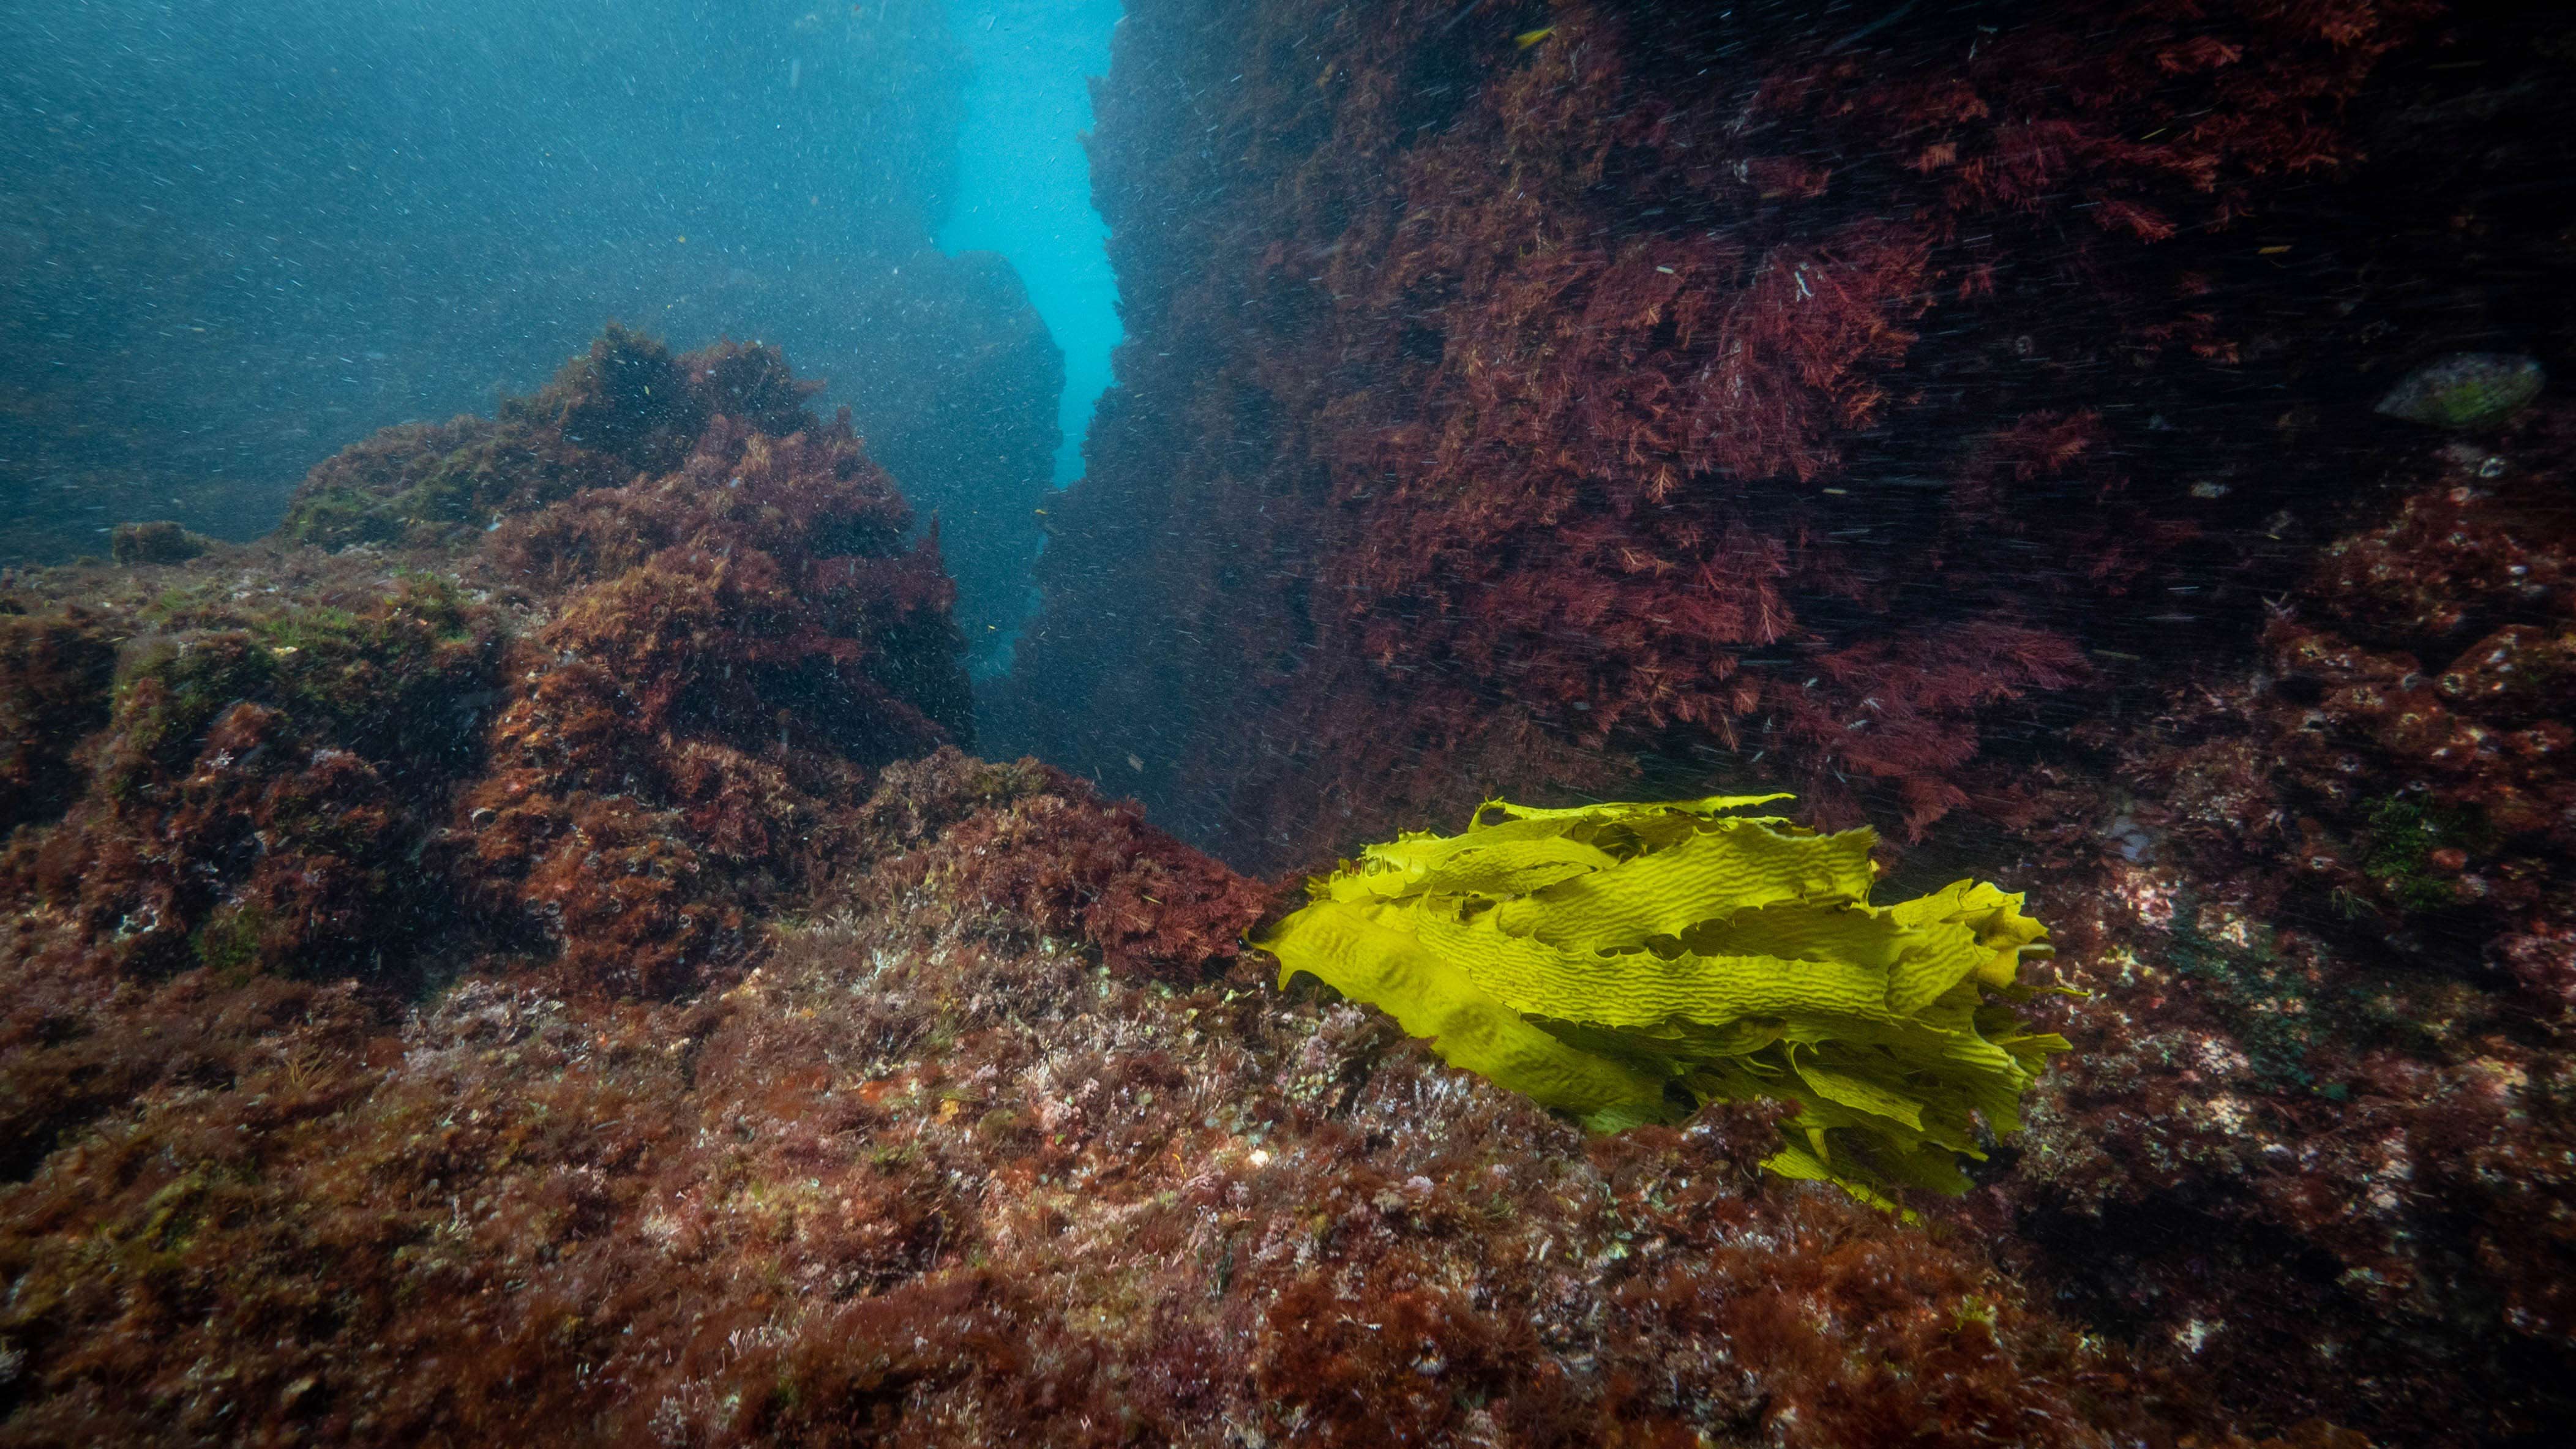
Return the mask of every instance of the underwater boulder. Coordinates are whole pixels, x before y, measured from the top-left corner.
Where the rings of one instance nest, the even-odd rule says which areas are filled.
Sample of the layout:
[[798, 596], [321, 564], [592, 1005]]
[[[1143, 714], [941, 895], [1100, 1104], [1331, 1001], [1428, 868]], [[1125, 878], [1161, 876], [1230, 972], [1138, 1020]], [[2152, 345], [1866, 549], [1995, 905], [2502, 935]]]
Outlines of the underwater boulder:
[[2537, 361], [2524, 355], [2500, 353], [2453, 353], [2434, 359], [2404, 377], [2373, 409], [2377, 414], [2449, 429], [2471, 429], [2502, 421], [2533, 401], [2545, 387], [2546, 373]]
[[115, 526], [111, 539], [111, 558], [118, 564], [175, 564], [199, 557], [212, 548], [212, 541], [187, 529], [172, 520], [121, 523]]

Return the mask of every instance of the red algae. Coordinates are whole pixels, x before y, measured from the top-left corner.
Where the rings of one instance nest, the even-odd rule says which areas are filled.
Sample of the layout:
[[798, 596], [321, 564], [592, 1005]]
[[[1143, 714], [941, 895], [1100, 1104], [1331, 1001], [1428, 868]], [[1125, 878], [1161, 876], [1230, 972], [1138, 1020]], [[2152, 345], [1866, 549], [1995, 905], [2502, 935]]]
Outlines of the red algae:
[[[2493, 149], [2485, 124], [2507, 107], [2530, 135], [2570, 135], [2553, 101], [2565, 22], [2435, 5], [2079, 4], [1989, 27], [1898, 5], [1877, 16], [1572, 3], [1514, 20], [1425, 4], [1131, 7], [1091, 148], [1133, 340], [1040, 570], [1048, 592], [992, 731], [1148, 800], [1156, 821], [1245, 865], [1313, 868], [1360, 842], [1456, 815], [1481, 799], [1796, 788], [1819, 818], [1903, 833], [1898, 870], [1997, 873], [2066, 925], [2061, 962], [2093, 999], [2058, 1022], [2078, 1049], [2041, 1087], [2035, 1131], [1938, 1230], [1985, 1243], [2008, 1279], [2129, 1356], [2096, 1383], [2290, 1442], [2525, 1442], [2570, 1419], [2568, 1014], [2576, 984], [2569, 882], [2568, 418], [2548, 401], [2457, 441], [2372, 420], [2371, 403], [2426, 355], [2506, 336], [2550, 363], [2567, 323], [2563, 207], [2510, 199], [2555, 189], [2564, 148]], [[1899, 1438], [1926, 1423], [2018, 1441], [2079, 1420], [2027, 1400], [1881, 1411], [1859, 1375], [1797, 1409], [1840, 1443]], [[1337, 1322], [1272, 1387], [1326, 1395], [1371, 1347]], [[1392, 1434], [1507, 1437], [1399, 1396]], [[1408, 1321], [1436, 1339], [1456, 1312], [1444, 1285], [1402, 1282]], [[1749, 1314], [1701, 1340], [1804, 1353]], [[1456, 1338], [1462, 1365], [1527, 1351], [1500, 1328]]]
[[[2208, 280], [2219, 233], [2291, 184], [2359, 156], [2344, 112], [2386, 58], [2424, 36], [2431, 5], [2077, 4], [1995, 28], [1900, 14], [1852, 45], [1850, 17], [1611, 4], [1554, 5], [1538, 41], [1423, 0], [1370, 6], [1144, 7], [1131, 15], [1092, 153], [1138, 342], [1122, 366], [1136, 404], [1105, 413], [1042, 564], [1048, 601], [998, 716], [1053, 759], [1135, 785], [1169, 827], [1265, 868], [1308, 863], [1491, 793], [1597, 793], [1673, 758], [1734, 760], [1750, 780], [1795, 786], [1828, 821], [1875, 815], [1916, 839], [1953, 809], [2012, 810], [1980, 761], [1993, 733], [2027, 733], [2041, 704], [2092, 676], [2082, 648], [2121, 631], [2148, 586], [2187, 586], [2238, 544], [2209, 545], [2191, 479], [2135, 479], [2114, 461], [2238, 362], [2250, 318]], [[1175, 688], [1185, 725], [1133, 730]]]
[[[1011, 842], [994, 828], [1049, 792], [1042, 769], [949, 760], [883, 786], [870, 818], [897, 823], [1002, 774], [1021, 783], [949, 821], [853, 841], [853, 905], [777, 935], [759, 969], [699, 1001], [578, 1004], [522, 979], [477, 976], [388, 1019], [347, 990], [277, 982], [222, 989], [201, 973], [82, 1008], [93, 1037], [186, 1028], [202, 1057], [189, 1080], [153, 1083], [5, 1193], [12, 1442], [302, 1437], [330, 1441], [1117, 1443], [1198, 1441], [1223, 1425], [1248, 1442], [1839, 1442], [1900, 1423], [1921, 1443], [1970, 1443], [2016, 1421], [2172, 1443], [2185, 1427], [2128, 1361], [2046, 1315], [1978, 1256], [1814, 1188], [1760, 1182], [1758, 1112], [1600, 1143], [1437, 1061], [1353, 1008], [1114, 967], [1001, 900], [962, 912], [888, 867], [908, 857], [982, 851], [1009, 874], [1046, 872], [1054, 845]], [[1059, 795], [1094, 830], [1119, 828], [1114, 813]], [[247, 1009], [214, 1021], [203, 992]]]
[[[2114, 851], [2062, 824], [2052, 852], [2077, 918], [2051, 917], [2079, 947], [2059, 960], [2103, 1004], [2072, 1022], [2078, 1050], [2040, 1087], [2018, 1170], [1995, 1190], [2023, 1239], [2009, 1254], [2167, 1359], [2218, 1377], [2259, 1374], [2275, 1412], [2348, 1413], [2357, 1406], [2399, 1442], [2508, 1437], [2564, 1417], [2576, 1248], [2567, 1055], [2576, 1004], [2565, 726], [2576, 697], [2557, 645], [2571, 627], [2565, 417], [2548, 412], [2512, 436], [2402, 464], [2388, 497], [2318, 553], [2305, 581], [2271, 602], [2261, 657], [2248, 667], [2202, 669], [2137, 728], [2096, 726], [2123, 813]], [[2042, 812], [2068, 822], [2062, 794]]]
[[[933, 819], [948, 827], [935, 840], [886, 864], [867, 889], [882, 902], [892, 893], [927, 892], [968, 912], [992, 912], [1089, 945], [1113, 973], [1190, 984], [1242, 955], [1242, 937], [1280, 897], [1148, 827], [1132, 802], [1104, 802], [1090, 783], [1029, 761], [1013, 766], [990, 766], [951, 749], [885, 771], [886, 791], [869, 807], [879, 818], [900, 810], [906, 839], [922, 836]], [[982, 808], [959, 822], [940, 818], [970, 801]]]
[[75, 606], [56, 613], [31, 615], [11, 600], [0, 602], [0, 828], [58, 816], [78, 790], [81, 775], [70, 759], [70, 746], [106, 720], [115, 648], [96, 622]]
[[490, 738], [490, 771], [460, 801], [471, 891], [557, 946], [569, 968], [650, 993], [676, 989], [713, 950], [745, 939], [743, 908], [807, 876], [834, 848], [833, 812], [858, 803], [870, 768], [963, 737], [971, 728], [935, 539], [914, 550], [900, 545], [908, 517], [888, 478], [865, 459], [845, 420], [776, 440], [719, 418], [680, 470], [616, 490], [590, 490], [497, 531], [493, 546], [502, 569], [567, 587], [554, 618], [526, 641]]
[[[38, 811], [9, 838], [0, 977], [0, 1442], [1184, 1443], [1843, 1443], [1901, 1432], [1912, 1442], [2248, 1443], [2223, 1417], [2035, 1300], [1968, 1236], [1904, 1224], [1818, 1187], [1762, 1179], [1773, 1113], [1739, 1105], [1605, 1142], [1438, 1061], [1379, 1017], [1310, 992], [1282, 998], [1240, 942], [1287, 893], [1234, 873], [1057, 768], [969, 757], [936, 546], [905, 548], [902, 500], [841, 424], [774, 434], [712, 412], [668, 470], [571, 491], [500, 477], [501, 526], [323, 551], [282, 542], [171, 564], [37, 576], [7, 657], [53, 729], [27, 778], [71, 772], [59, 819]], [[637, 448], [678, 446], [631, 418]]]
[[[681, 353], [618, 327], [498, 417], [391, 429], [315, 468], [275, 537], [0, 581], [0, 1444], [2040, 1445], [2268, 1449], [2545, 1442], [2576, 1414], [2575, 911], [2574, 415], [2550, 399], [2477, 434], [2386, 433], [2365, 465], [2311, 444], [2378, 391], [2374, 353], [2332, 385], [2284, 354], [2337, 346], [2278, 252], [2310, 245], [2315, 183], [2387, 146], [2449, 44], [2502, 53], [2493, 18], [2403, 4], [2082, 3], [1994, 31], [1901, 4], [1873, 19], [1569, 2], [1523, 16], [1441, 2], [1182, 6], [1135, 0], [1091, 144], [1133, 336], [1045, 566], [1051, 594], [997, 715], [1050, 759], [976, 759], [950, 577], [898, 486], [768, 347]], [[1309, 983], [1281, 992], [1242, 938], [1294, 900], [1156, 828], [1281, 866], [1454, 814], [1490, 787], [1636, 788], [1639, 778], [1799, 785], [1822, 815], [1919, 833], [1899, 872], [1969, 868], [2031, 892], [2084, 999], [2046, 1008], [2072, 1042], [1964, 1196], [1906, 1220], [1760, 1170], [1780, 1108], [1748, 1103], [1595, 1139]], [[2367, 262], [2488, 254], [2483, 174], [2383, 203], [2438, 219]], [[2144, 438], [2188, 427], [2227, 436], [2169, 469]]]
[[[935, 540], [908, 546], [909, 509], [842, 420], [818, 423], [777, 351], [727, 343], [686, 357], [615, 327], [537, 396], [506, 403], [501, 420], [394, 429], [317, 467], [273, 545], [162, 565], [140, 559], [111, 586], [73, 570], [61, 587], [108, 597], [2, 616], [10, 707], [28, 732], [5, 762], [12, 836], [0, 868], [46, 925], [21, 938], [55, 969], [143, 980], [189, 970], [363, 978], [396, 987], [492, 948], [551, 957], [561, 976], [621, 992], [671, 993], [758, 934], [747, 912], [806, 884], [834, 848], [833, 816], [865, 801], [877, 766], [970, 736], [969, 708]], [[331, 556], [291, 548], [299, 540], [351, 544]]]

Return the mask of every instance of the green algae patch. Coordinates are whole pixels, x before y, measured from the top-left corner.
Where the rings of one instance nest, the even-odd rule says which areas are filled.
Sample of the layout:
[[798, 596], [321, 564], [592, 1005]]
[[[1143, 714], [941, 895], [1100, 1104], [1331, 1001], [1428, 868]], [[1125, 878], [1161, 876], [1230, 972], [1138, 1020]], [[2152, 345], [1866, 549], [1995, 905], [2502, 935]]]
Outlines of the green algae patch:
[[2523, 355], [2495, 353], [2453, 353], [2433, 360], [2403, 378], [2373, 409], [2382, 415], [2452, 430], [2476, 429], [2507, 420], [2534, 401], [2546, 387], [2546, 373], [2537, 361]]
[[262, 959], [262, 937], [268, 927], [267, 914], [256, 906], [239, 905], [218, 909], [190, 938], [195, 959], [228, 983], [238, 984], [258, 969]]
[[1959, 1160], [1983, 1157], [1977, 1122], [1998, 1135], [2019, 1128], [2018, 1100], [2065, 1038], [2032, 1029], [2015, 1007], [2042, 989], [2021, 981], [2023, 959], [2048, 955], [2045, 928], [2022, 912], [2023, 896], [1965, 879], [1912, 901], [1871, 905], [1873, 831], [1824, 834], [1749, 809], [1789, 797], [1768, 795], [1541, 810], [1488, 801], [1459, 836], [1409, 832], [1308, 883], [1309, 904], [1251, 943], [1280, 959], [1282, 987], [1301, 973], [1388, 1013], [1447, 1060], [1605, 1131], [1684, 1117], [1712, 1099], [1774, 1098], [1797, 1106], [1767, 1167], [1785, 1177], [1829, 1181], [1882, 1206], [1905, 1186], [1955, 1194], [1969, 1186]]
[[373, 760], [415, 758], [461, 769], [479, 747], [468, 702], [496, 683], [500, 643], [498, 615], [466, 599], [452, 582], [431, 574], [406, 574], [381, 593], [354, 600], [351, 607], [314, 603], [256, 616], [173, 598], [153, 607], [171, 627], [128, 648], [116, 674], [113, 722], [123, 735], [106, 777], [111, 794], [123, 799], [154, 769], [179, 771], [213, 722], [235, 703], [250, 701], [279, 709], [306, 725], [330, 731], [332, 742]]
[[2362, 835], [2364, 872], [2399, 910], [2409, 913], [2432, 913], [2464, 904], [2467, 896], [2457, 881], [2457, 867], [2446, 873], [2438, 864], [2446, 853], [2462, 858], [2495, 848], [2495, 837], [2475, 808], [2443, 806], [2414, 796], [2383, 797], [2366, 806], [2366, 828]]

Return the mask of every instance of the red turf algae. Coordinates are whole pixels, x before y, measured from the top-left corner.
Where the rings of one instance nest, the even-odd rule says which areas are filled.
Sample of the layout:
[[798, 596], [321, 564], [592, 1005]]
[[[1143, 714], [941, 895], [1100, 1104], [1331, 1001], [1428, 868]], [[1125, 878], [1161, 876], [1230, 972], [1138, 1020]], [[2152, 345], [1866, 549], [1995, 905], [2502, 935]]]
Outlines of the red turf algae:
[[[497, 479], [522, 512], [385, 546], [224, 548], [179, 564], [52, 571], [11, 594], [12, 667], [61, 724], [27, 774], [58, 779], [11, 840], [1, 1244], [4, 1442], [619, 1442], [1853, 1442], [1900, 1432], [1915, 1442], [2249, 1442], [2203, 1395], [2035, 1302], [1971, 1232], [1904, 1225], [1828, 1190], [1761, 1180], [1772, 1113], [1746, 1107], [1600, 1141], [1436, 1060], [1368, 1012], [1275, 988], [1239, 938], [1285, 895], [1170, 841], [1087, 783], [1035, 762], [985, 763], [947, 744], [957, 696], [935, 553], [900, 546], [901, 502], [842, 429], [787, 415], [781, 438], [711, 409], [633, 475], [536, 501], [548, 485]], [[560, 419], [536, 427], [523, 466], [578, 475]], [[405, 433], [367, 446], [395, 466], [361, 504], [407, 497]]]
[[[2565, 146], [2444, 166], [2468, 114], [2560, 115], [2567, 23], [2413, 3], [2083, 4], [1987, 33], [1952, 17], [1714, 18], [1643, 5], [1133, 3], [1091, 143], [1132, 339], [1042, 566], [1050, 592], [1007, 684], [971, 699], [937, 532], [772, 348], [681, 353], [614, 326], [542, 391], [483, 417], [390, 429], [315, 468], [275, 536], [240, 548], [137, 531], [117, 560], [0, 578], [0, 1444], [2132, 1445], [2299, 1449], [2554, 1443], [2576, 1417], [2576, 879], [2576, 411], [2554, 395], [2473, 435], [2351, 420], [2467, 306], [2423, 277], [2509, 273], [2539, 352], [2576, 338], [2565, 236], [2497, 222]], [[1451, 828], [1488, 788], [1548, 800], [1789, 785], [1805, 818], [1881, 825], [1892, 887], [1975, 874], [2027, 892], [2081, 998], [2043, 1008], [2070, 1040], [1967, 1195], [1900, 1218], [1760, 1171], [1780, 1109], [1745, 1105], [1593, 1139], [1243, 947], [1338, 850], [1398, 828]], [[2356, 221], [2306, 187], [2368, 163], [2391, 169]], [[977, 710], [1046, 759], [975, 757]]]

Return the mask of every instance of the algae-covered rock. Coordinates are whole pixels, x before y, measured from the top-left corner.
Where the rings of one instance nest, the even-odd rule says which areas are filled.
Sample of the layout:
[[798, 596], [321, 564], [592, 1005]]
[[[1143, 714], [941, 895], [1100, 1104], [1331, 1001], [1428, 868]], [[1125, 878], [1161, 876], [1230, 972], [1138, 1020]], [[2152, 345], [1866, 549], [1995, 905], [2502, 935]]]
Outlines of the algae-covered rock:
[[681, 468], [718, 414], [779, 439], [821, 426], [804, 403], [818, 385], [796, 381], [777, 348], [726, 342], [676, 356], [658, 340], [612, 323], [585, 353], [572, 357], [536, 395], [504, 399], [496, 420], [463, 415], [443, 424], [414, 423], [386, 429], [315, 466], [293, 496], [277, 532], [286, 540], [336, 549], [362, 544], [470, 548], [504, 519], [527, 516], [590, 489], [613, 488]]
[[184, 562], [202, 555], [212, 546], [211, 541], [173, 521], [161, 520], [117, 524], [111, 536], [111, 558], [118, 564], [170, 564]]
[[2445, 428], [2471, 429], [2501, 421], [2532, 402], [2544, 388], [2547, 374], [2538, 362], [2524, 355], [2499, 353], [2453, 353], [2438, 358], [2413, 371], [2386, 394], [2374, 409], [2378, 414]]
[[0, 601], [0, 838], [21, 822], [55, 817], [79, 791], [82, 777], [74, 761], [80, 739], [106, 720], [115, 649], [108, 629], [86, 612], [75, 609], [33, 615], [17, 612], [14, 601]]

